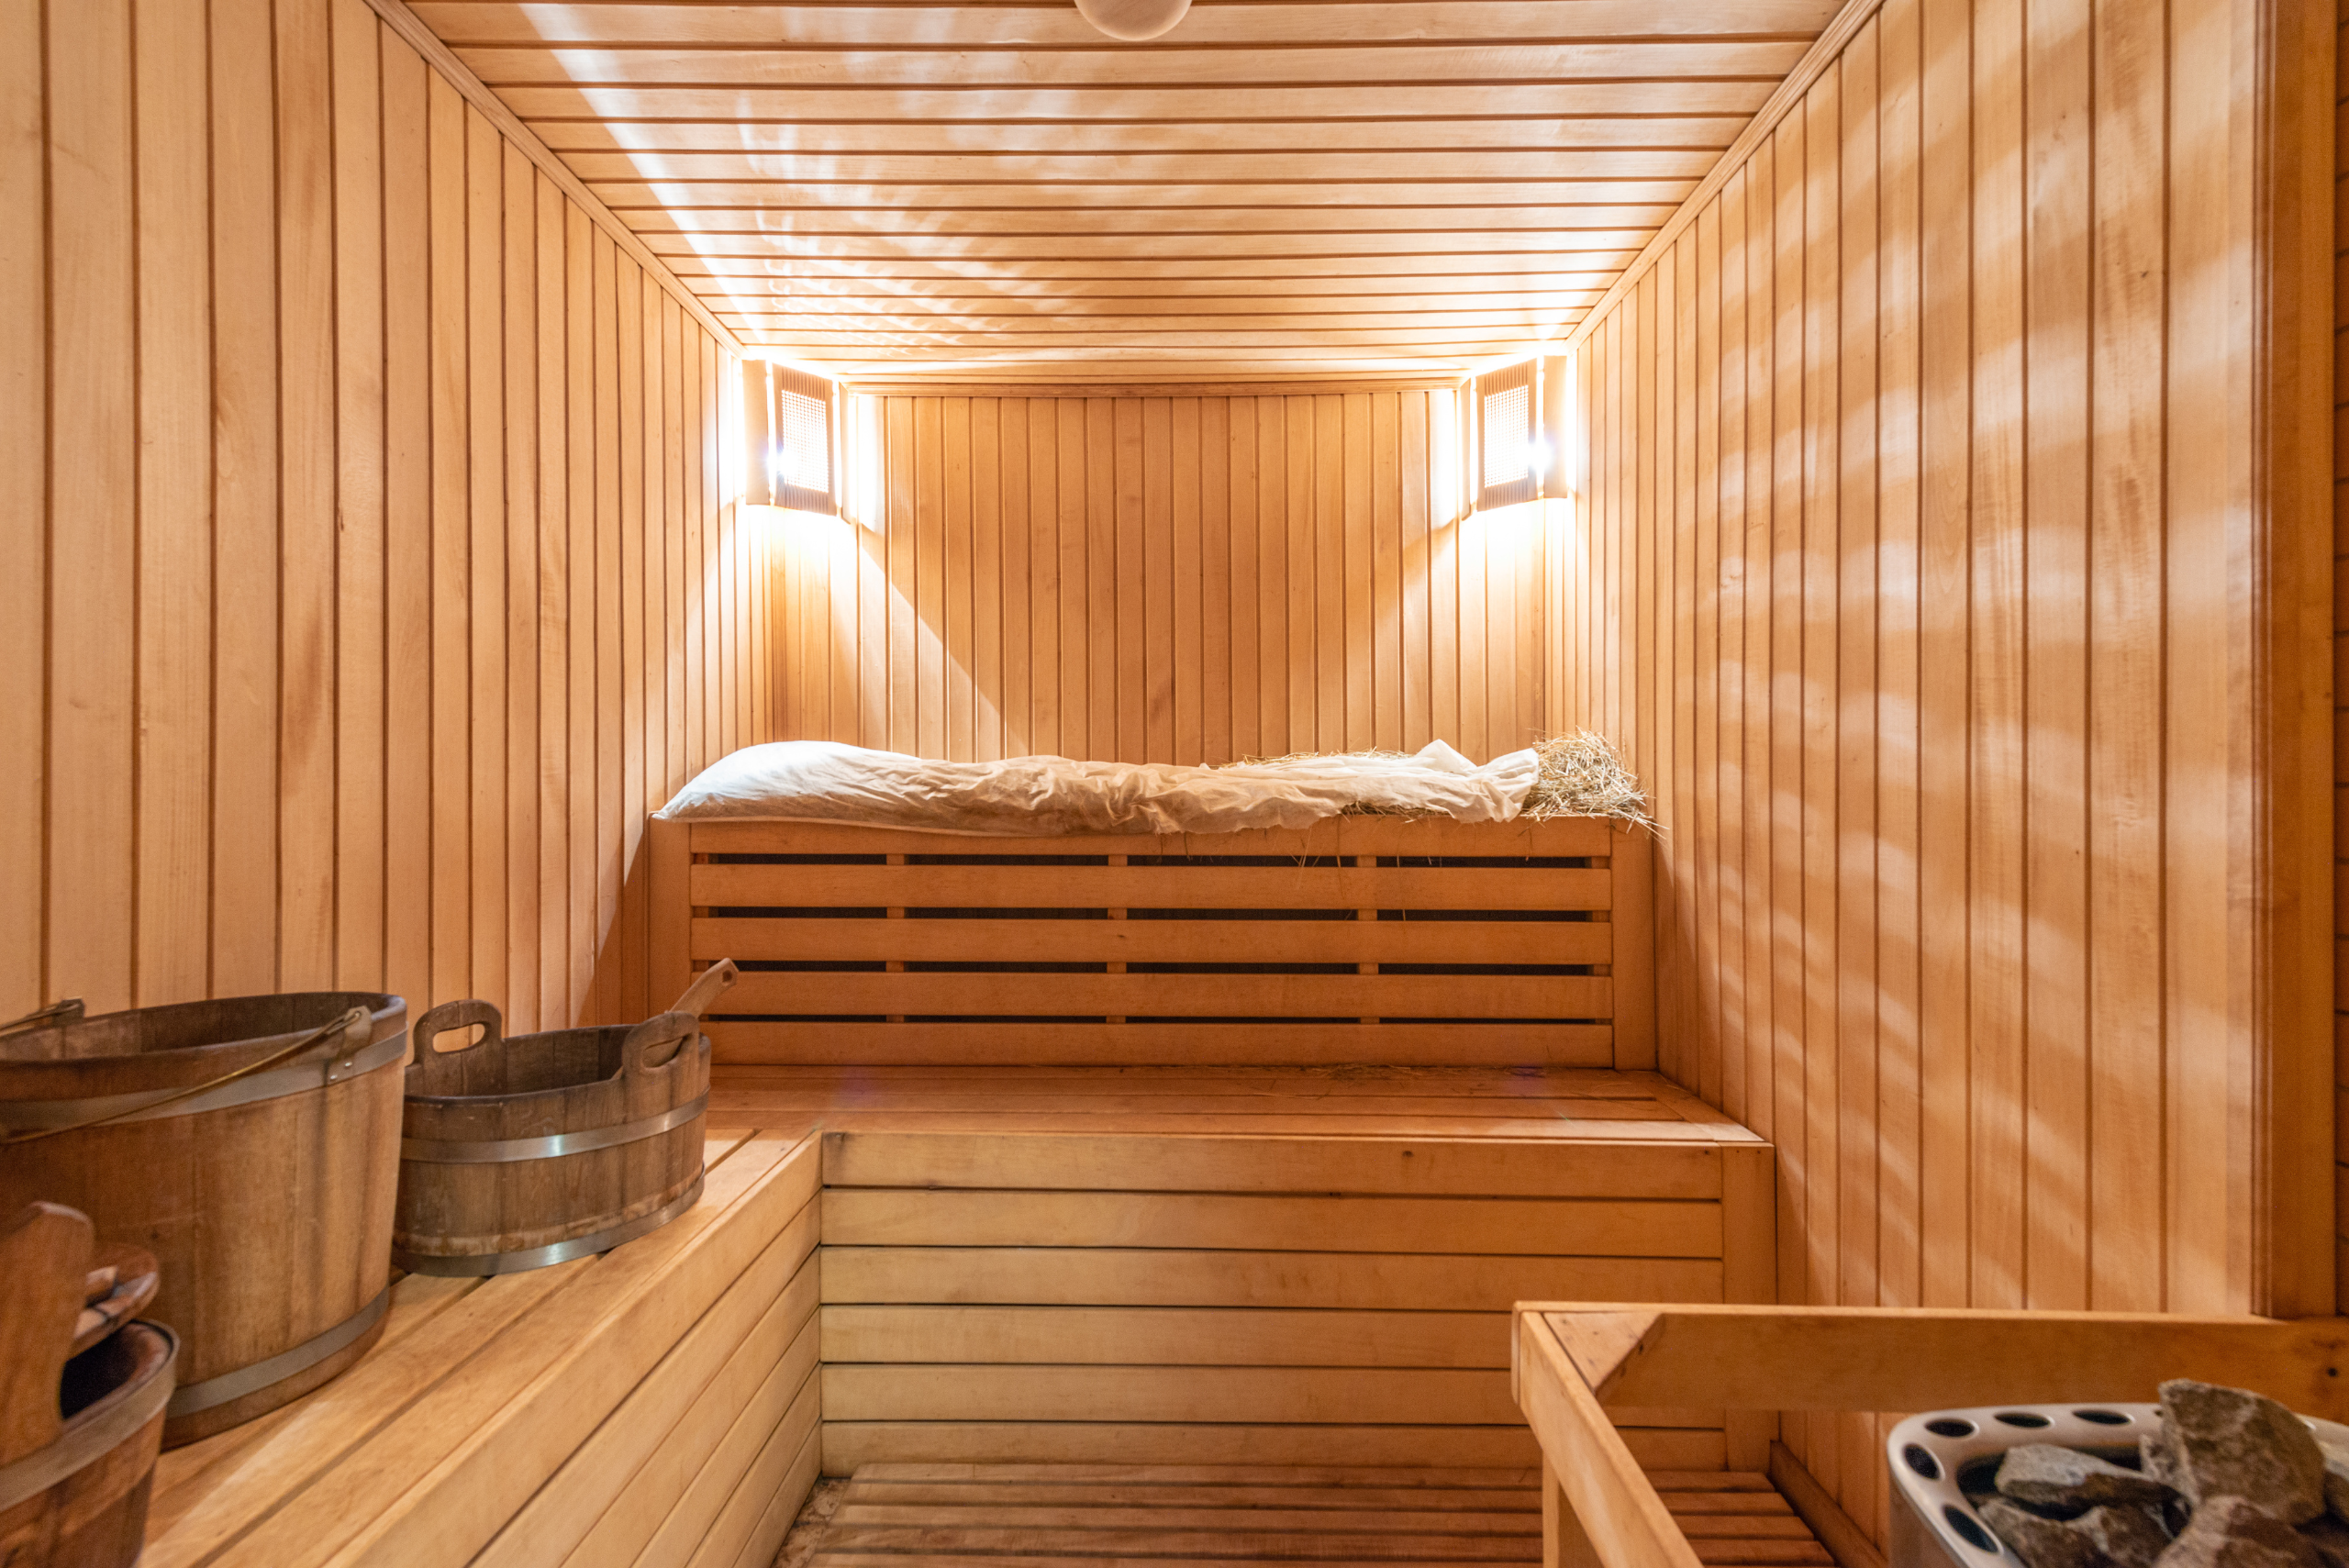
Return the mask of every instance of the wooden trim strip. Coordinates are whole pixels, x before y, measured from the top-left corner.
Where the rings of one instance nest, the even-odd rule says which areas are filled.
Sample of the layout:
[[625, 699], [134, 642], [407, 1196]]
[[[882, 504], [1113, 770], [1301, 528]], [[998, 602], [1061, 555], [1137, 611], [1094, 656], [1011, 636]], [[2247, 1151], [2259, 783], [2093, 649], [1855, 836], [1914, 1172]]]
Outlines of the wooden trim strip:
[[1698, 216], [1786, 117], [1804, 102], [1808, 92], [1881, 6], [1883, 0], [1849, 0], [1710, 170], [1625, 268], [1609, 289], [1583, 316], [1557, 352], [1575, 354], [1614, 308], [1695, 222]]
[[1698, 1559], [1625, 1441], [1562, 1347], [1550, 1323], [1533, 1312], [1521, 1311], [1514, 1339], [1513, 1391], [1575, 1518], [1594, 1541], [1606, 1541], [1617, 1568], [1698, 1568]]
[[1802, 1308], [1760, 1306], [1520, 1304], [1528, 1317], [1653, 1315], [1643, 1332], [1613, 1339], [1611, 1359], [1562, 1362], [1608, 1405], [1673, 1406], [1689, 1395], [1729, 1408], [1834, 1411], [1916, 1410], [1991, 1404], [2150, 1398], [2163, 1379], [2178, 1376], [2258, 1389], [2310, 1414], [2335, 1419], [2349, 1410], [2339, 1371], [2349, 1331], [2337, 1318], [2282, 1322], [2249, 1317], [1969, 1309]]
[[1292, 396], [1453, 389], [1463, 379], [1455, 374], [1431, 375], [1420, 372], [1397, 372], [1391, 378], [1370, 375], [1338, 381], [1230, 380], [1199, 383], [1069, 382], [996, 382], [978, 383], [911, 379], [860, 379], [842, 384], [860, 395], [1030, 398], [1267, 396]]
[[[1607, 871], [1587, 868], [1308, 867], [978, 865], [697, 864], [687, 880], [693, 907], [924, 907], [1108, 909], [1113, 908], [1234, 910], [1379, 908], [1414, 911], [1603, 911], [1611, 908], [1612, 887]], [[729, 1011], [748, 1010], [738, 998]]]
[[1786, 1445], [1774, 1440], [1768, 1447], [1767, 1474], [1774, 1485], [1841, 1568], [1887, 1568], [1886, 1556]]
[[364, 0], [368, 6], [442, 76], [516, 148], [651, 276], [727, 350], [740, 358], [748, 352], [740, 339], [714, 316], [656, 253], [607, 206], [493, 90], [487, 87], [401, 0]]
[[[1598, 817], [1518, 818], [1507, 823], [1459, 823], [1449, 819], [1340, 816], [1300, 829], [1253, 829], [1211, 834], [1056, 835], [1028, 838], [979, 836], [862, 825], [760, 818], [688, 819], [691, 854], [738, 853], [918, 854], [1033, 856], [1069, 855], [1219, 856], [1223, 855], [1475, 857], [1549, 856], [1612, 859], [1626, 840], [1637, 840]], [[655, 817], [656, 833], [673, 819]]]

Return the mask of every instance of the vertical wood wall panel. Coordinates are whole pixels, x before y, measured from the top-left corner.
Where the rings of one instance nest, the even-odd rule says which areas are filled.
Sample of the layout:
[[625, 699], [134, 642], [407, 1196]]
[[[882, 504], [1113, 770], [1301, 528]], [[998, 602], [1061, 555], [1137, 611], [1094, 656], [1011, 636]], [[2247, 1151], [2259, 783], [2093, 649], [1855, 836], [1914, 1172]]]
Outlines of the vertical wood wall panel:
[[[48, 158], [44, 140], [40, 0], [6, 0], [0, 6], [0, 465], [15, 478], [0, 494], [0, 667], [23, 673], [40, 669], [48, 629], [48, 415], [46, 382], [48, 272], [43, 224]], [[35, 1006], [41, 984], [45, 906], [47, 774], [45, 704], [22, 699], [0, 703], [0, 744], [17, 762], [0, 772], [0, 993]]]
[[[10, 0], [1, 16], [0, 449], [11, 477], [0, 536], [0, 641], [11, 764], [0, 819], [0, 1018], [75, 995], [93, 1011], [277, 989], [388, 987], [422, 1007], [467, 994], [496, 1001], [516, 1030], [645, 1005], [642, 951], [616, 944], [643, 813], [727, 746], [763, 739], [763, 529], [743, 526], [720, 468], [730, 355], [631, 261], [620, 275], [609, 237], [360, 0], [220, 0], [207, 7]], [[721, 681], [743, 699], [723, 726], [708, 722]]]
[[[2335, 1189], [2344, 1196], [2335, 1208], [2337, 1299], [2349, 1300], [2349, 1139], [2342, 1131], [2349, 1126], [2349, 442], [2336, 436], [2332, 458], [2332, 685], [2334, 706], [2334, 980]], [[2349, 72], [2337, 73], [2334, 189], [2337, 228], [2334, 238], [2336, 280], [2349, 265]], [[2349, 428], [2349, 290], [2337, 285], [2332, 318], [2335, 367], [2333, 421], [2336, 432]], [[2341, 0], [2334, 45], [2336, 60], [2349, 58], [2349, 0]]]
[[1531, 743], [1546, 723], [1547, 517], [1564, 515], [1553, 503], [1458, 517], [1456, 395], [1442, 389], [1245, 396], [1051, 398], [864, 395], [849, 402], [852, 428], [877, 435], [878, 491], [850, 521], [783, 514], [777, 604], [782, 733], [974, 761], [1035, 752], [1134, 762], [1190, 762], [1371, 746], [1415, 750], [1438, 738], [1479, 760]]
[[[2328, 842], [2311, 714], [2326, 687], [2321, 555], [2349, 561], [2349, 530], [2311, 526], [2325, 387], [2349, 410], [2349, 353], [2337, 373], [2304, 317], [2331, 255], [2349, 256], [2318, 172], [2332, 105], [2333, 7], [2107, 5], [2099, 0], [1887, 0], [1574, 342], [1587, 471], [1552, 584], [1553, 722], [1603, 728], [1623, 744], [1664, 822], [1656, 902], [1665, 1069], [1773, 1141], [1780, 1165], [1780, 1298], [1835, 1304], [2327, 1313], [2349, 1252], [2332, 1217], [2332, 1062], [2320, 1038], [2325, 921], [2310, 845]], [[1882, 1426], [1873, 1418], [1787, 1418], [1785, 1440], [1863, 1524], [1883, 1536]]]

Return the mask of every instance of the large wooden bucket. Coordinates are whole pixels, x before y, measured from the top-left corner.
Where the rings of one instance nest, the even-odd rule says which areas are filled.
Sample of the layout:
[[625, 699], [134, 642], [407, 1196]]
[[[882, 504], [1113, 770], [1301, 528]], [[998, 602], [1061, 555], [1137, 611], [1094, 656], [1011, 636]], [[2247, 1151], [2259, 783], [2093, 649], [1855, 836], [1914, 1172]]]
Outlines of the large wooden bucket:
[[152, 1251], [162, 1273], [154, 1315], [179, 1337], [178, 1386], [171, 1401], [162, 1441], [172, 1447], [241, 1423], [326, 1383], [379, 1337], [389, 1294], [392, 1212], [397, 1176], [400, 1065], [406, 1054], [405, 1001], [381, 993], [314, 993], [221, 1000], [133, 1010], [0, 1036], [0, 1213], [44, 1198], [84, 1211], [103, 1236]]
[[[463, 1001], [435, 1007], [417, 1020], [416, 1060], [407, 1071], [395, 1259], [405, 1270], [431, 1274], [489, 1275], [538, 1268], [611, 1248], [659, 1227], [692, 1205], [700, 1194], [711, 1047], [694, 1012], [674, 1010], [633, 1026], [573, 1029], [504, 1039], [496, 1008], [483, 1001]], [[484, 1030], [476, 1043], [442, 1052], [437, 1038], [475, 1025]]]

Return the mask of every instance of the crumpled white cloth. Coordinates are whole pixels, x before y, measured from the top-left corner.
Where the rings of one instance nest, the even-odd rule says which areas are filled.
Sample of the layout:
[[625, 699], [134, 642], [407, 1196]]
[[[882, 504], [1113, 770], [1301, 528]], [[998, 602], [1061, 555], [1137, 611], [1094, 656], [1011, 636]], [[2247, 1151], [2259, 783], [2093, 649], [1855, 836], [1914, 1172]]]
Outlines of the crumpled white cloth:
[[1535, 752], [1522, 749], [1477, 766], [1441, 740], [1407, 758], [1343, 755], [1222, 768], [1074, 761], [1054, 756], [1031, 756], [990, 762], [949, 762], [825, 741], [788, 741], [751, 747], [725, 756], [691, 781], [658, 815], [670, 819], [761, 818], [837, 822], [976, 835], [1041, 837], [1085, 833], [1212, 833], [1260, 828], [1300, 828], [1354, 806], [1470, 822], [1508, 821], [1520, 814], [1538, 774]]

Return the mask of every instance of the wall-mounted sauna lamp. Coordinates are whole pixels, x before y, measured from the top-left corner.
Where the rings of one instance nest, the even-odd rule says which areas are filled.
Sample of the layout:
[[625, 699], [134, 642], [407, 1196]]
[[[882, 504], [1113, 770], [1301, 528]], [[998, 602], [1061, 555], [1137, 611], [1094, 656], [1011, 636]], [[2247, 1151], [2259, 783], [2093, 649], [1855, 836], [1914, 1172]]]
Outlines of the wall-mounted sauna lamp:
[[1122, 41], [1141, 41], [1159, 38], [1178, 25], [1187, 13], [1190, 0], [1074, 0], [1079, 12], [1097, 30]]
[[839, 512], [840, 450], [837, 387], [820, 376], [758, 360], [745, 360], [742, 364], [744, 392], [743, 422], [746, 454], [745, 497], [748, 503], [829, 515]]

